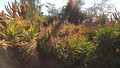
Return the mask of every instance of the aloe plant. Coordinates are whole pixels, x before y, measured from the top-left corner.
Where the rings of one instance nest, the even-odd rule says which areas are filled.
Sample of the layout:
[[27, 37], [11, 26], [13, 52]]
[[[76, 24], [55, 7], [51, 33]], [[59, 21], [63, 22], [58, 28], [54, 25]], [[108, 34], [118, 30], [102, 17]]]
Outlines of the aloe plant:
[[115, 12], [113, 13], [112, 14], [114, 18], [117, 22], [120, 22], [120, 14], [115, 8]]
[[16, 4], [16, 8], [17, 6], [19, 16], [21, 16], [20, 4], [15, 0], [15, 1], [14, 3], [13, 1], [11, 5], [8, 1], [8, 5], [5, 5], [5, 8], [6, 10], [9, 14], [10, 16], [13, 12], [13, 5]]
[[29, 29], [26, 29], [28, 30], [23, 29], [23, 40], [25, 41], [29, 41], [33, 39], [37, 39], [35, 38], [37, 37], [39, 33], [38, 34], [38, 29], [34, 27], [33, 26], [31, 23]]
[[20, 24], [18, 20], [15, 20], [11, 18], [7, 21], [7, 27], [4, 27], [4, 26], [0, 24], [0, 29], [1, 27], [0, 32], [0, 33], [4, 38], [5, 40], [15, 42], [17, 41], [17, 36], [21, 34], [22, 34], [22, 30], [21, 29], [22, 25]]

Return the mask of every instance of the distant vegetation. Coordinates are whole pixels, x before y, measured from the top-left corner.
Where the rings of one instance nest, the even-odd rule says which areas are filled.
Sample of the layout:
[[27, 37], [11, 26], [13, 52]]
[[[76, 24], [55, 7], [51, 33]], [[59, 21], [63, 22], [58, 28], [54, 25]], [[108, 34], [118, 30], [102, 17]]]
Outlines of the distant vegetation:
[[[95, 6], [83, 11], [81, 9], [85, 2], [81, 0], [69, 0], [67, 4], [61, 8], [60, 9], [56, 9], [55, 5], [48, 3], [45, 5], [48, 9], [49, 16], [44, 16], [42, 11], [41, 13], [42, 7], [44, 5], [36, 5], [40, 2], [32, 0], [21, 0], [20, 3], [15, 0], [13, 3], [9, 3], [5, 5], [5, 8], [8, 13], [8, 16], [3, 10], [0, 14], [0, 45], [2, 48], [5, 54], [0, 60], [6, 60], [5, 64], [11, 63], [10, 67], [15, 68], [120, 68], [120, 37], [120, 13], [115, 8], [115, 12], [110, 14], [112, 15], [108, 19], [108, 13], [111, 7], [111, 10], [112, 8], [112, 4], [110, 8], [110, 6], [105, 3], [109, 0], [104, 0], [100, 3], [95, 3]], [[7, 59], [2, 59], [3, 57], [7, 57]], [[105, 7], [109, 6], [109, 8]]]

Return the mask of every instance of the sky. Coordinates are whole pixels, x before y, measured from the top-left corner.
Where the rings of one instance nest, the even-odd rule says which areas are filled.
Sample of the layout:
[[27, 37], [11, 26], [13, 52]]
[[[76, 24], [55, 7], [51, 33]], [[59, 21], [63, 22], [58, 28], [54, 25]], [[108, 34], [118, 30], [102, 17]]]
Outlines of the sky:
[[[61, 7], [67, 3], [67, 0], [41, 0], [41, 4], [46, 4], [44, 3], [49, 2], [56, 5], [57, 8]], [[4, 5], [7, 5], [8, 2], [14, 2], [14, 0], [0, 0], [0, 13], [3, 9], [5, 11]], [[97, 0], [85, 0], [85, 6], [84, 4], [83, 8], [87, 8], [94, 5], [92, 4]], [[119, 9], [120, 4], [120, 0], [111, 0], [111, 3], [115, 5], [113, 6], [116, 7], [118, 11], [120, 11], [120, 7]], [[47, 13], [47, 11], [45, 7], [43, 7], [42, 10], [46, 15]]]

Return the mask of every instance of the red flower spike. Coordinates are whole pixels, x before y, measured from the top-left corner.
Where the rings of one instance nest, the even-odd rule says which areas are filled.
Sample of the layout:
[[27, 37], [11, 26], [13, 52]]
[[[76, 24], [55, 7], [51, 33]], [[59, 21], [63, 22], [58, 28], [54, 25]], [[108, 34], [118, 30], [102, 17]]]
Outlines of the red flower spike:
[[80, 31], [77, 35], [79, 38], [81, 35]]
[[26, 4], [26, 8], [30, 7], [29, 4]]
[[3, 17], [5, 17], [5, 14], [3, 10], [2, 11], [0, 15]]
[[17, 8], [16, 4], [14, 4], [12, 10], [13, 8], [13, 13], [14, 13], [18, 12], [18, 8]]
[[101, 27], [101, 24], [98, 24], [98, 27]]

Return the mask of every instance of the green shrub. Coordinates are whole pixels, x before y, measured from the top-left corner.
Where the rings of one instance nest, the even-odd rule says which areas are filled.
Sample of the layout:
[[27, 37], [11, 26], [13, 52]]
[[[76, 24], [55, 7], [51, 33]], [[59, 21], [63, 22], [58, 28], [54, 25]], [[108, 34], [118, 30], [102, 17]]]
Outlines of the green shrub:
[[101, 28], [96, 31], [98, 45], [97, 46], [96, 53], [98, 57], [98, 62], [102, 63], [99, 65], [104, 66], [106, 66], [110, 68], [114, 68], [112, 67], [117, 68], [119, 68], [120, 66], [120, 64], [118, 60], [119, 60], [120, 56], [119, 49], [120, 49], [119, 45], [120, 39], [119, 41], [120, 37], [120, 32], [118, 30], [120, 29], [115, 27], [117, 26], [113, 25], [111, 27], [110, 23], [108, 26], [104, 27]]
[[[54, 36], [56, 37], [51, 36], [49, 37], [51, 39], [47, 40], [49, 36], [45, 35], [39, 39], [36, 41], [38, 41], [37, 44], [38, 42], [37, 46], [37, 50], [39, 53], [41, 59], [55, 60], [56, 61], [61, 62], [59, 61], [65, 62], [72, 63], [72, 64], [74, 67], [79, 66], [86, 67], [90, 61], [92, 61], [93, 58], [94, 60], [94, 54], [93, 49], [94, 47], [92, 42], [88, 42], [86, 37], [82, 36], [83, 35], [78, 36], [79, 33], [73, 33], [72, 35], [68, 34], [65, 34], [63, 37], [59, 36]], [[65, 33], [69, 33], [69, 32], [67, 29]], [[57, 35], [59, 35], [58, 33]]]

